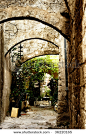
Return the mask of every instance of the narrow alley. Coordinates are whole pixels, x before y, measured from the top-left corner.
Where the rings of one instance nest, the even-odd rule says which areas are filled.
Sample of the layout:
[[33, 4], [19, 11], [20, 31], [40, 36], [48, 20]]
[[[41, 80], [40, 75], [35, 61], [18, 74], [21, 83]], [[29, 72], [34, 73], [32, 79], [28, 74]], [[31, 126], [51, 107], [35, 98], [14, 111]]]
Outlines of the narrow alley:
[[5, 120], [2, 123], [0, 127], [0, 128], [5, 129], [48, 129], [55, 128], [56, 126], [56, 121], [57, 113], [52, 109], [54, 108], [48, 108], [34, 107], [35, 106], [31, 107], [32, 108], [26, 110], [26, 112], [21, 112], [21, 116], [14, 118], [9, 117], [11, 116], [6, 116]]
[[[86, 129], [86, 0], [0, 0], [0, 129], [63, 129]], [[62, 132], [58, 134], [64, 134]], [[1, 132], [0, 135], [4, 135]]]

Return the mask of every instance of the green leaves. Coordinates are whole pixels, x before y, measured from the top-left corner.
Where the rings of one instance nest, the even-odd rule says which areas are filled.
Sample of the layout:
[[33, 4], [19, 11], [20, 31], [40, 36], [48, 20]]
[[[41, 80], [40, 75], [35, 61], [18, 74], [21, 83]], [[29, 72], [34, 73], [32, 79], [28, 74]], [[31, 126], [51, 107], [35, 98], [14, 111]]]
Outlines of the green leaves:
[[[14, 98], [18, 98], [19, 94], [20, 96], [22, 92], [27, 93], [32, 97], [34, 95], [34, 91], [33, 90], [35, 82], [37, 81], [41, 82], [43, 79], [45, 73], [47, 73], [51, 74], [52, 77], [54, 77], [54, 73], [57, 73], [58, 75], [58, 64], [57, 66], [56, 62], [54, 62], [55, 60], [50, 59], [50, 57], [48, 54], [47, 56], [37, 57], [27, 61], [23, 64], [20, 62], [22, 61], [18, 61], [21, 70], [17, 71], [20, 73], [18, 75], [14, 74], [16, 75], [13, 74], [14, 82], [12, 83], [12, 87], [11, 96], [16, 97]], [[51, 95], [50, 94], [50, 90], [47, 90], [47, 96]], [[22, 66], [20, 65], [22, 64]]]
[[[57, 74], [58, 72], [58, 67], [56, 67], [56, 63], [52, 61], [52, 58], [51, 60], [49, 55], [45, 56], [47, 57], [40, 57], [34, 58], [30, 60], [29, 60], [25, 63], [23, 65], [24, 69], [26, 69], [30, 71], [31, 72], [41, 72], [39, 73], [43, 72], [46, 73], [44, 72], [48, 72], [48, 70], [52, 70], [51, 71], [52, 74], [56, 72]], [[28, 66], [30, 66], [30, 69], [27, 69]]]

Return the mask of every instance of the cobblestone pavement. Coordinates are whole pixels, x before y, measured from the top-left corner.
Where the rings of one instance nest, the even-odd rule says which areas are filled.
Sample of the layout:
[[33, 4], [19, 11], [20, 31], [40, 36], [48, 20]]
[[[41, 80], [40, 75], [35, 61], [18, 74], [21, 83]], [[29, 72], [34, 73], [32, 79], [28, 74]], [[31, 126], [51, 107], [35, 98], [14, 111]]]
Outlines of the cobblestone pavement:
[[26, 115], [22, 115], [17, 118], [11, 118], [10, 116], [6, 116], [4, 122], [2, 123], [1, 124], [0, 128], [5, 129], [44, 129], [55, 128], [56, 126], [56, 120], [57, 114], [53, 109], [45, 108], [41, 108], [31, 107], [31, 109], [27, 109], [27, 112], [26, 113], [22, 113]]

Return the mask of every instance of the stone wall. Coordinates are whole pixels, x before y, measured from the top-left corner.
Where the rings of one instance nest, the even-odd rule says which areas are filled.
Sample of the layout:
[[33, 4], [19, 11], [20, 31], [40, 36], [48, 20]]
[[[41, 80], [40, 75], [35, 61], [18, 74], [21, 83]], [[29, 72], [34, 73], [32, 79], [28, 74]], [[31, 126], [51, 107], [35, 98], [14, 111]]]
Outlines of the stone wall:
[[68, 125], [69, 122], [70, 124], [69, 118], [70, 120], [69, 116], [68, 101], [66, 97], [67, 96], [66, 85], [66, 80], [65, 65], [65, 50], [66, 48], [64, 46], [64, 38], [62, 39], [61, 40], [59, 51], [59, 73], [58, 88], [58, 113], [57, 122], [57, 126], [65, 125], [63, 126]]
[[26, 6], [34, 7], [45, 10], [48, 10], [50, 12], [56, 12], [60, 11], [63, 12], [66, 10], [66, 6], [64, 0], [59, 0], [61, 1], [57, 0], [17, 0], [19, 1], [15, 0], [13, 0], [9, 1], [11, 0], [6, 0], [2, 1], [0, 0], [0, 9], [2, 9], [15, 6], [28, 7]]
[[[85, 18], [86, 14], [85, 9], [86, 11], [85, 7], [86, 1], [84, 0], [72, 0], [74, 1], [69, 1], [69, 3], [68, 3], [70, 8], [71, 18], [69, 18], [73, 21], [70, 21], [70, 37], [71, 42], [69, 43], [68, 44], [68, 80], [69, 98], [69, 102], [70, 120], [70, 128], [86, 128], [85, 126], [86, 118], [86, 84], [85, 73], [86, 75], [86, 55], [85, 34]], [[79, 63], [79, 67], [78, 65]]]
[[82, 110], [83, 114], [82, 116], [84, 117], [82, 117], [85, 121], [85, 130], [86, 128], [86, 26], [85, 28], [86, 20], [86, 0], [84, 0], [83, 3], [83, 13], [84, 13], [82, 21], [83, 21], [82, 24], [82, 49], [83, 59], [82, 57], [83, 61], [83, 65], [81, 69], [81, 79], [82, 89], [84, 97], [84, 101], [82, 97], [82, 93], [81, 91], [80, 96], [81, 100], [80, 105], [82, 109], [81, 112]]

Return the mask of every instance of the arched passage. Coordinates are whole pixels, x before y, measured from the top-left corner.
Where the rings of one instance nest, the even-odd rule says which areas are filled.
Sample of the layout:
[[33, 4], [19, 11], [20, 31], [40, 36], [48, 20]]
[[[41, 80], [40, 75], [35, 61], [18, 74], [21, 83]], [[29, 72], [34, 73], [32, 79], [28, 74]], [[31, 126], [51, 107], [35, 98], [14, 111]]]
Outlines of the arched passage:
[[[38, 54], [33, 53], [33, 55], [31, 57], [29, 57], [30, 60], [32, 58], [40, 55], [50, 54], [49, 52], [47, 52], [45, 53], [44, 51], [43, 54], [38, 52]], [[59, 81], [59, 85], [60, 87], [59, 88], [63, 91], [62, 93], [64, 93], [65, 92], [65, 85], [63, 87]], [[64, 48], [62, 48], [60, 47], [60, 51], [62, 54], [61, 54], [61, 57], [64, 51], [63, 52]], [[28, 54], [27, 57], [25, 59], [21, 60], [21, 63], [27, 60], [28, 60]], [[56, 47], [56, 48], [59, 49], [59, 47], [56, 44], [51, 44]], [[23, 43], [23, 41], [26, 41], [26, 39], [25, 40], [23, 40], [22, 41], [16, 44], [16, 47], [19, 43]], [[61, 68], [61, 73], [64, 72], [64, 75], [63, 76], [65, 76], [65, 73], [64, 70], [62, 70], [62, 68]], [[52, 50], [51, 50], [51, 54], [53, 54]], [[61, 81], [61, 76], [60, 76], [60, 81]], [[59, 99], [62, 98], [59, 96]], [[30, 39], [33, 40], [33, 38]], [[37, 39], [40, 39], [40, 38], [37, 38]], [[58, 54], [59, 54], [59, 51], [58, 51]], [[17, 70], [20, 68], [17, 68]], [[65, 84], [65, 81], [64, 81], [64, 84]], [[9, 50], [8, 52], [10, 52]], [[49, 42], [52, 43], [52, 42]], [[15, 45], [13, 46], [14, 47]], [[10, 49], [11, 50], [12, 48]], [[63, 97], [64, 97], [64, 94]], [[36, 40], [34, 39], [34, 40]], [[28, 39], [27, 39], [28, 40]], [[44, 39], [43, 39], [44, 40]], [[45, 42], [45, 41], [44, 41]], [[47, 41], [46, 41], [47, 42]], [[48, 50], [47, 50], [48, 51]], [[7, 54], [7, 53], [6, 54]], [[8, 53], [9, 54], [9, 53]], [[57, 53], [56, 53], [57, 54]], [[31, 54], [30, 54], [31, 55]], [[62, 58], [63, 59], [63, 58]], [[60, 85], [61, 85], [61, 86]], [[59, 91], [60, 92], [60, 91]]]
[[[38, 19], [36, 17], [28, 17], [28, 15], [27, 16], [23, 16], [19, 18], [19, 19], [22, 19], [23, 18], [23, 19], [28, 19], [28, 18], [33, 20], [35, 20], [49, 26], [50, 27], [56, 30], [56, 31], [59, 31], [65, 37], [68, 39], [68, 37], [66, 36], [66, 34], [64, 34], [65, 32], [61, 32], [64, 31], [64, 29], [65, 27], [63, 25], [61, 25], [62, 22], [64, 24], [63, 21], [65, 21], [65, 18], [64, 17], [60, 17], [60, 19], [63, 19], [63, 20], [60, 20], [59, 24], [58, 22], [53, 22], [51, 18], [53, 18], [54, 17], [55, 18], [54, 14], [50, 14], [49, 18], [47, 18], [48, 20], [47, 22], [46, 19], [44, 20], [42, 19], [42, 20], [38, 18]], [[18, 19], [19, 16], [18, 17], [13, 17], [13, 16], [8, 15], [9, 17], [8, 17], [9, 19], [7, 19], [5, 20], [5, 19], [1, 21], [1, 23], [4, 23], [4, 22], [10, 21], [10, 20], [14, 20], [14, 19], [16, 20], [16, 19]], [[68, 20], [66, 20], [68, 22]], [[63, 50], [64, 50], [64, 47]], [[57, 16], [57, 14], [56, 15]], [[60, 29], [62, 29], [60, 30]], [[67, 32], [67, 30], [66, 31]], [[12, 18], [11, 18], [12, 17]], [[46, 18], [46, 17], [45, 17]], [[50, 20], [51, 19], [51, 20]], [[55, 21], [55, 20], [54, 20]], [[54, 24], [55, 23], [55, 24]]]
[[29, 39], [25, 39], [12, 46], [7, 52], [5, 55], [6, 58], [6, 55], [10, 52], [12, 48], [16, 47], [17, 45], [22, 43], [26, 41], [38, 39], [38, 40], [42, 40], [46, 42], [48, 42], [57, 47], [58, 47], [59, 50], [58, 44], [57, 46], [55, 43], [54, 43], [46, 39], [38, 38], [27, 38]]
[[[30, 38], [29, 40], [43, 40], [44, 42], [48, 42], [57, 48], [58, 52], [57, 50], [56, 54], [60, 54], [59, 53], [59, 47], [57, 45], [50, 41], [44, 39], [38, 38], [34, 39], [36, 38]], [[8, 50], [8, 51], [5, 56], [7, 60], [8, 58], [9, 60], [9, 53], [8, 52], [10, 52], [13, 47], [17, 46], [19, 43], [23, 43], [25, 41], [29, 41], [27, 40], [29, 39], [24, 39], [26, 40], [23, 40], [18, 43], [12, 47], [10, 47], [12, 48]], [[49, 53], [52, 54], [54, 53], [55, 55], [55, 52], [52, 52], [52, 49], [51, 52], [52, 53], [48, 52], [43, 52], [43, 54], [41, 53], [35, 54], [33, 52], [34, 55], [30, 57], [32, 58], [37, 56], [42, 54], [43, 56], [45, 54], [49, 54]], [[21, 62], [23, 62], [29, 58], [27, 57]], [[46, 50], [48, 51], [48, 49]], [[64, 48], [63, 49], [64, 51]], [[61, 51], [62, 51], [62, 50], [61, 49]], [[28, 56], [28, 55], [27, 54], [27, 56]], [[8, 69], [7, 68], [7, 70], [8, 70]], [[9, 93], [9, 92], [8, 91], [8, 93]]]
[[21, 7], [12, 7], [14, 8], [10, 7], [6, 9], [3, 9], [2, 13], [1, 11], [1, 18], [2, 18], [0, 22], [0, 24], [1, 24], [8, 21], [15, 20], [29, 19], [38, 21], [55, 29], [67, 39], [69, 40], [69, 38], [68, 29], [66, 29], [66, 25], [69, 25], [69, 18], [67, 18], [63, 17], [60, 13], [50, 13], [46, 11], [46, 12], [43, 10], [39, 10], [41, 9], [33, 8], [28, 6], [24, 8], [23, 6], [21, 11]]
[[58, 39], [60, 36], [60, 35], [56, 30], [51, 27], [50, 28], [47, 24], [47, 26], [37, 21], [33, 20], [18, 20], [20, 21], [14, 20], [16, 21], [12, 21], [10, 22], [4, 23], [3, 30], [4, 28], [4, 43], [5, 41], [4, 49], [5, 47], [4, 51], [5, 49], [4, 53], [5, 53], [15, 44], [16, 44], [22, 40], [30, 38], [30, 39], [33, 38], [38, 38], [48, 40], [58, 45], [59, 42]]

